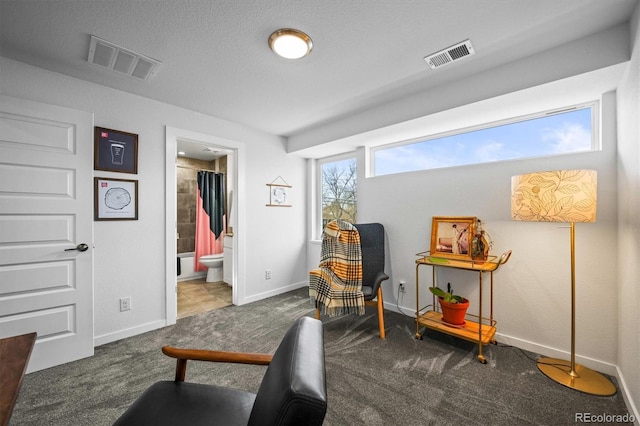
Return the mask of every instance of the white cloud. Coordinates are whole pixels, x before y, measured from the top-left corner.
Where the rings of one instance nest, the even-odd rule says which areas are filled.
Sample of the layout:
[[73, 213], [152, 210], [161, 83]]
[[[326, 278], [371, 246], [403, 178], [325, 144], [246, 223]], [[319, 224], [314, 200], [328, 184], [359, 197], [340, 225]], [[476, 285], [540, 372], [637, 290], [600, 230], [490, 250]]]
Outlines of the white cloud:
[[502, 159], [500, 155], [504, 146], [504, 144], [496, 141], [492, 141], [484, 144], [475, 150], [474, 161], [479, 163], [484, 162], [489, 162], [496, 161]]
[[561, 128], [549, 129], [543, 135], [544, 140], [550, 141], [553, 148], [556, 153], [563, 153], [589, 150], [591, 147], [591, 135], [589, 131], [579, 124], [564, 124]]
[[376, 162], [376, 174], [384, 174], [411, 171], [424, 170], [444, 167], [457, 164], [455, 163], [456, 152], [438, 150], [438, 149], [429, 151], [422, 149], [415, 145], [406, 145], [384, 150], [377, 151], [375, 158]]

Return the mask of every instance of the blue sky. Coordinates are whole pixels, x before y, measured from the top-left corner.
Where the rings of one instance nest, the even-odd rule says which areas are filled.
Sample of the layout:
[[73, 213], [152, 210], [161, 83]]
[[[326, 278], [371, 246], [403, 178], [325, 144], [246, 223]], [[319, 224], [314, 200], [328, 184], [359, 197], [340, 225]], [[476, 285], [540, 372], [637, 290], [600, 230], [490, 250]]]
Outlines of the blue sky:
[[591, 150], [591, 107], [557, 114], [446, 137], [384, 149], [380, 149], [375, 152], [375, 176], [395, 173], [497, 161], [519, 158], [533, 157]]

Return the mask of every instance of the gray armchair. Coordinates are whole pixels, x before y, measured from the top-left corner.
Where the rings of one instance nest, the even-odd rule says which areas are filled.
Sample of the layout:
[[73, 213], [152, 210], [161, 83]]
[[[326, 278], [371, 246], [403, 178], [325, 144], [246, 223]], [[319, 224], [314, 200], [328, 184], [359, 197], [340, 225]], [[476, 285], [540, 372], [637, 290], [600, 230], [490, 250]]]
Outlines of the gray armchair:
[[378, 223], [370, 223], [368, 224], [354, 224], [360, 235], [362, 257], [363, 275], [362, 290], [364, 294], [365, 304], [377, 307], [379, 330], [381, 339], [385, 339], [384, 312], [381, 283], [390, 277], [384, 272], [385, 262], [385, 243], [384, 228], [382, 224]]
[[[354, 224], [353, 226], [357, 229], [360, 239], [360, 244], [362, 260], [362, 292], [364, 296], [365, 305], [377, 307], [379, 334], [381, 339], [386, 339], [384, 320], [384, 309], [381, 283], [390, 277], [384, 272], [385, 262], [385, 233], [383, 225], [379, 223], [368, 223], [366, 224]], [[320, 320], [321, 310], [316, 303], [316, 312], [315, 317]]]
[[[327, 407], [323, 332], [322, 323], [312, 318], [302, 317], [297, 320], [285, 335], [274, 355], [183, 349], [164, 347], [162, 352], [177, 359], [175, 382], [165, 381], [157, 382], [145, 391], [117, 421], [115, 425], [231, 425], [322, 425]], [[256, 394], [240, 390], [211, 385], [184, 382], [187, 360], [257, 364], [269, 364], [266, 373]]]

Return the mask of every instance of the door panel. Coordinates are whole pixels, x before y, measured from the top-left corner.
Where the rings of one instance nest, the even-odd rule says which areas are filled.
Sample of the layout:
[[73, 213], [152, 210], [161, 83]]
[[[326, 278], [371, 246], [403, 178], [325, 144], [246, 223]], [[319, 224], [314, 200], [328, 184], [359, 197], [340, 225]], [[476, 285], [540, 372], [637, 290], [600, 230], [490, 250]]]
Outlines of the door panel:
[[[92, 179], [93, 115], [89, 113], [0, 95], [0, 338], [35, 331], [38, 337], [27, 371], [34, 371], [93, 355], [93, 197]], [[73, 249], [80, 243], [88, 243], [89, 249], [83, 252]]]

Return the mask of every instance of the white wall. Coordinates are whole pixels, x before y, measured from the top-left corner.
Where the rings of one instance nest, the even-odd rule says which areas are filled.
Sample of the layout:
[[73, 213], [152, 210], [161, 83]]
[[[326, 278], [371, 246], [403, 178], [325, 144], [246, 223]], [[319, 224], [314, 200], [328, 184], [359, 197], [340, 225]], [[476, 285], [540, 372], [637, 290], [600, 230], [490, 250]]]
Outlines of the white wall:
[[[631, 411], [637, 416], [640, 399], [640, 296], [639, 284], [640, 198], [640, 42], [640, 35], [635, 24], [633, 58], [630, 62], [483, 101], [381, 129], [385, 133], [412, 131], [423, 125], [426, 134], [492, 121], [496, 117], [514, 116], [560, 106], [562, 102], [577, 103], [600, 98], [602, 151], [540, 159], [520, 160], [368, 178], [364, 178], [365, 148], [359, 148], [358, 222], [382, 222], [386, 228], [390, 281], [383, 285], [385, 309], [401, 311], [410, 316], [415, 314], [415, 254], [428, 249], [433, 215], [468, 215], [480, 217], [494, 240], [494, 255], [513, 249], [512, 259], [495, 274], [495, 313], [499, 341], [550, 356], [570, 359], [570, 309], [569, 230], [554, 224], [512, 222], [510, 218], [510, 180], [512, 175], [541, 170], [588, 168], [598, 170], [598, 214], [596, 223], [576, 224], [576, 272], [577, 276], [576, 349], [578, 363], [618, 377], [622, 393]], [[439, 284], [453, 283], [459, 292], [477, 302], [478, 290], [477, 275], [466, 272], [441, 270], [438, 275]], [[421, 308], [431, 297], [426, 288], [431, 283], [431, 270], [423, 266], [420, 273]], [[309, 243], [308, 268], [316, 267], [321, 249], [317, 241]], [[407, 293], [397, 293], [399, 280], [407, 281]], [[376, 131], [370, 131], [370, 137], [377, 137]]]
[[349, 115], [323, 126], [306, 129], [288, 138], [288, 152], [315, 158], [351, 151], [358, 146], [389, 143], [389, 137], [397, 137], [396, 142], [424, 135], [412, 133], [410, 128], [399, 132], [395, 125], [473, 103], [612, 66], [627, 61], [629, 57], [629, 33], [627, 25], [623, 24], [616, 27], [570, 42], [517, 61], [492, 67], [488, 66], [486, 70], [464, 79], [452, 79], [444, 77], [448, 75], [446, 66], [440, 70], [432, 77], [439, 83], [430, 89], [411, 94], [394, 102], [386, 103], [356, 114]]
[[640, 369], [637, 364], [640, 357], [640, 271], [638, 263], [640, 256], [640, 217], [638, 213], [640, 209], [640, 127], [639, 123], [640, 111], [640, 31], [639, 26], [640, 8], [636, 8], [632, 23], [632, 40], [633, 54], [629, 67], [621, 82], [618, 95], [618, 188], [620, 196], [618, 200], [618, 250], [619, 256], [616, 264], [618, 268], [618, 285], [617, 292], [619, 308], [618, 317], [618, 366], [624, 381], [623, 385], [630, 397], [627, 403], [634, 406], [636, 414], [640, 405]]
[[[247, 215], [253, 216], [253, 220], [248, 220], [247, 233], [247, 279], [246, 302], [251, 302], [272, 295], [281, 293], [284, 287], [289, 286], [288, 290], [306, 285], [307, 276], [306, 263], [306, 163], [304, 159], [286, 155], [282, 142], [276, 146], [256, 143], [247, 148], [247, 194]], [[292, 187], [288, 193], [292, 207], [267, 207], [269, 200], [268, 185], [280, 176]], [[268, 268], [271, 272], [272, 280], [265, 280], [265, 272]]]
[[[432, 216], [478, 216], [494, 240], [494, 255], [513, 249], [511, 260], [495, 274], [495, 314], [501, 341], [554, 356], [570, 350], [570, 305], [569, 232], [553, 224], [512, 222], [510, 218], [510, 181], [512, 175], [541, 170], [592, 168], [598, 170], [599, 201], [598, 219], [595, 224], [577, 225], [578, 325], [577, 350], [580, 362], [601, 370], [614, 371], [599, 363], [615, 364], [617, 359], [616, 335], [617, 329], [616, 265], [597, 261], [605, 255], [616, 259], [616, 207], [615, 140], [608, 139], [603, 152], [525, 161], [517, 161], [411, 173], [367, 179], [360, 184], [359, 222], [378, 221], [385, 225], [389, 241], [393, 287], [385, 289], [384, 299], [389, 305], [395, 301], [397, 281], [407, 280], [408, 291], [400, 301], [401, 306], [415, 311], [415, 254], [428, 249]], [[458, 291], [472, 300], [471, 312], [477, 312], [478, 278], [476, 274], [439, 270], [439, 284], [452, 283]], [[426, 304], [431, 271], [423, 266], [421, 270], [421, 301]], [[585, 357], [597, 360], [598, 364], [587, 361]]]
[[[240, 141], [247, 146], [246, 170], [242, 170], [246, 192], [246, 287], [243, 294], [248, 302], [291, 289], [306, 282], [305, 259], [305, 218], [304, 189], [306, 184], [305, 160], [286, 155], [282, 139], [240, 125], [43, 70], [0, 57], [0, 93], [21, 98], [78, 109], [94, 113], [95, 125], [137, 133], [139, 137], [139, 162], [137, 176], [96, 171], [94, 175], [139, 179], [139, 221], [94, 222], [95, 342], [100, 344], [162, 326], [166, 323], [165, 288], [165, 197], [169, 196], [165, 190], [165, 125], [216, 136], [223, 139]], [[292, 208], [267, 208], [268, 198], [267, 184], [280, 175], [292, 186]], [[118, 299], [130, 295], [133, 310], [119, 313]], [[266, 268], [272, 269], [272, 280], [263, 279]]]
[[[598, 214], [596, 224], [576, 224], [577, 314], [576, 352], [578, 363], [615, 375], [618, 358], [617, 251], [616, 94], [610, 90], [616, 87], [626, 64], [478, 102], [423, 118], [422, 125], [426, 134], [440, 131], [439, 127], [455, 129], [510, 116], [515, 116], [590, 100], [600, 100], [602, 151], [546, 158], [502, 162], [367, 178], [360, 174], [358, 185], [358, 222], [381, 222], [387, 231], [390, 282], [383, 286], [386, 309], [396, 310], [396, 304], [408, 315], [415, 314], [415, 254], [429, 249], [432, 216], [478, 216], [494, 240], [494, 255], [513, 249], [511, 260], [495, 274], [494, 312], [500, 341], [548, 355], [568, 359], [570, 347], [570, 257], [569, 230], [554, 224], [512, 222], [510, 214], [510, 176], [534, 171], [564, 169], [596, 169], [598, 173]], [[439, 284], [452, 283], [457, 291], [472, 300], [471, 313], [477, 313], [478, 275], [466, 272], [439, 270]], [[431, 269], [422, 266], [420, 276], [421, 308], [430, 298]], [[319, 245], [310, 244], [309, 267], [317, 263]], [[398, 297], [397, 286], [400, 280], [407, 281], [407, 292]], [[358, 151], [360, 172], [364, 167], [364, 148]], [[488, 293], [485, 293], [484, 313], [488, 312]]]

